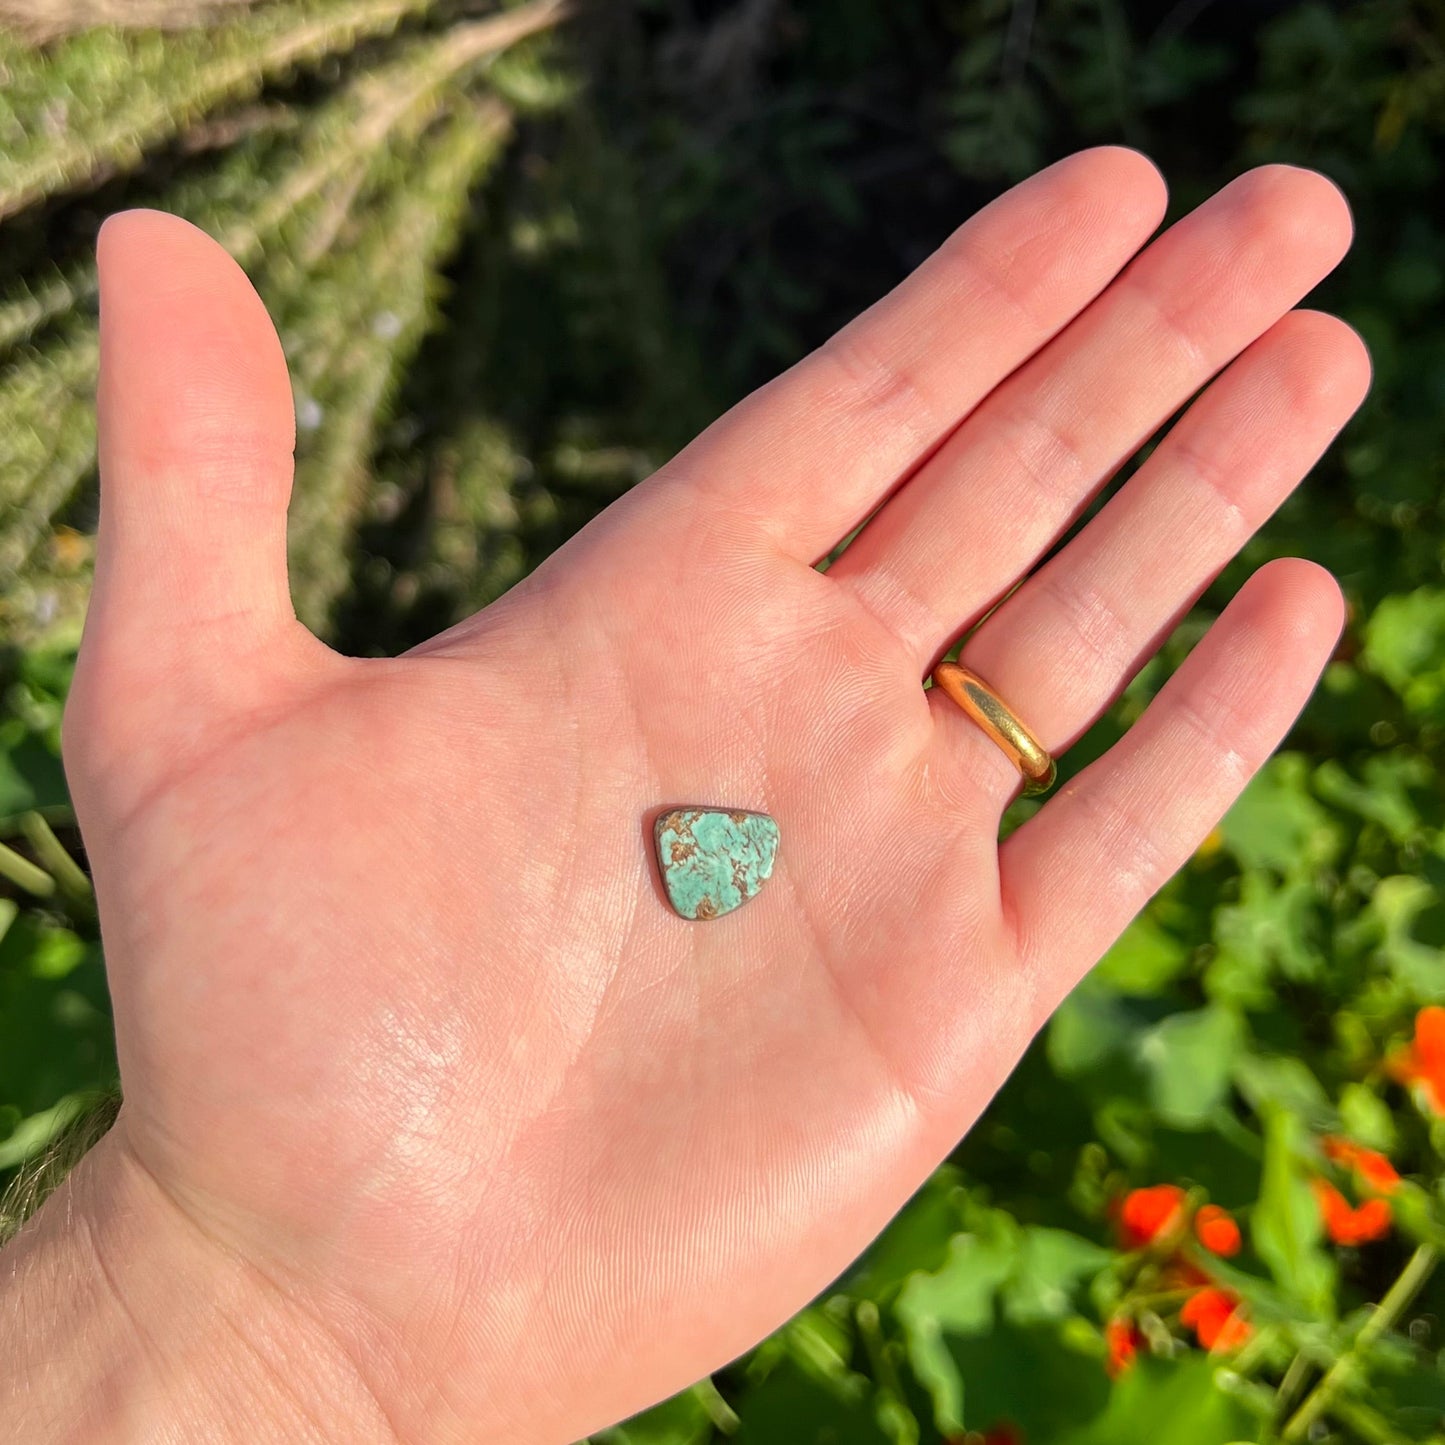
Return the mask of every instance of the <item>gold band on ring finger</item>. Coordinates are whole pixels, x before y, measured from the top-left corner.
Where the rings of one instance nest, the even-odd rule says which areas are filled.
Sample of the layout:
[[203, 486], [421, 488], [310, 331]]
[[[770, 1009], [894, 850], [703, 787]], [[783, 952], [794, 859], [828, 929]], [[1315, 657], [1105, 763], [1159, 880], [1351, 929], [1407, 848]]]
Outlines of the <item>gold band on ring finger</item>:
[[932, 672], [932, 683], [951, 698], [1002, 750], [1023, 776], [1025, 795], [1045, 792], [1055, 781], [1056, 766], [1052, 757], [1031, 732], [983, 679], [957, 663], [942, 662]]

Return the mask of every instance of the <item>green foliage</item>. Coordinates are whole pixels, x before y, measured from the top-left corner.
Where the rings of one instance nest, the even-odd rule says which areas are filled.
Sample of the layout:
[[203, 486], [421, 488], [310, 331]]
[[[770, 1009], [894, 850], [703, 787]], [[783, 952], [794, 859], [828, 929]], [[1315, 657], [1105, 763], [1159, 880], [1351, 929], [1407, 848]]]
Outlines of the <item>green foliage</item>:
[[[40, 1154], [115, 1078], [99, 942], [59, 760], [59, 719], [88, 585], [94, 512], [95, 224], [122, 204], [160, 204], [211, 229], [253, 273], [277, 321], [295, 373], [301, 446], [290, 543], [293, 581], [307, 621], [353, 652], [397, 652], [490, 600], [721, 410], [873, 299], [1000, 187], [1077, 145], [1108, 140], [1142, 146], [1162, 164], [1179, 212], [1248, 164], [1273, 159], [1320, 166], [1342, 184], [1357, 213], [1357, 247], [1318, 299], [1362, 330], [1377, 368], [1374, 398], [1334, 450], [1066, 762], [1080, 767], [1136, 717], [1249, 568], [1282, 552], [1317, 557], [1342, 578], [1353, 612], [1335, 660], [1295, 732], [1215, 832], [1062, 1008], [957, 1153], [835, 1287], [749, 1357], [598, 1441], [612, 1445], [995, 1441], [1100, 1445], [1445, 1440], [1445, 1283], [1433, 1262], [1445, 1239], [1445, 1121], [1402, 1063], [1421, 1009], [1445, 1003], [1445, 342], [1441, 148], [1445, 133], [1445, 18], [1426, 0], [1237, 7], [1086, 0], [794, 0], [783, 6], [618, 5], [574, 47], [547, 35], [560, 12], [545, 2], [489, 12], [448, 0], [275, 0], [196, 29], [80, 31], [40, 48], [0, 38], [0, 572], [0, 992], [0, 1173]], [[1386, 1153], [1402, 1176], [1380, 1238], [1337, 1243], [1318, 1202], [1326, 1182], [1354, 1209], [1373, 1196], [1323, 1142], [1337, 1136]], [[1211, 1355], [1180, 1313], [1198, 1282], [1192, 1267], [1242, 1302], [1249, 1340]], [[1129, 1248], [1117, 1213], [1130, 1191], [1167, 1182], [1183, 1191], [1183, 1235]], [[1186, 1220], [1206, 1200], [1231, 1212], [1244, 1232], [1240, 1254], [1217, 1258], [1194, 1241]], [[1107, 1370], [1122, 1325], [1132, 1329], [1133, 1363]]]

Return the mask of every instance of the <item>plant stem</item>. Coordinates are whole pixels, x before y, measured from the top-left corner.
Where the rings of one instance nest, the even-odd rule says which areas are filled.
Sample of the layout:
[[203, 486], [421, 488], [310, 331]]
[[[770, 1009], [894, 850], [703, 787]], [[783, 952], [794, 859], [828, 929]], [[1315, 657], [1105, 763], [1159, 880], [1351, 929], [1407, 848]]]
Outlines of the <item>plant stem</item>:
[[1429, 1245], [1421, 1245], [1416, 1250], [1373, 1314], [1361, 1328], [1350, 1349], [1337, 1360], [1306, 1399], [1284, 1429], [1282, 1439], [1287, 1442], [1305, 1440], [1311, 1427], [1330, 1407], [1341, 1388], [1347, 1384], [1359, 1365], [1360, 1357], [1370, 1344], [1395, 1324], [1433, 1272], [1438, 1259], [1436, 1251]]
[[1295, 1397], [1303, 1387], [1310, 1372], [1312, 1363], [1304, 1350], [1300, 1350], [1294, 1356], [1281, 1382], [1276, 1395], [1276, 1420], [1284, 1418]]
[[855, 1320], [866, 1347], [878, 1386], [893, 1397], [906, 1424], [904, 1438], [916, 1443], [920, 1436], [917, 1422], [907, 1406], [905, 1392], [894, 1362], [889, 1353], [887, 1341], [882, 1331], [880, 1313], [876, 1302], [866, 1299], [859, 1302], [855, 1311]]
[[693, 1393], [702, 1405], [714, 1426], [724, 1434], [731, 1435], [738, 1430], [740, 1423], [739, 1419], [718, 1390], [711, 1378], [707, 1377], [693, 1387]]
[[94, 893], [89, 878], [65, 849], [43, 816], [38, 812], [29, 812], [21, 818], [22, 830], [34, 851], [61, 891], [68, 898], [89, 907], [93, 906]]
[[4, 843], [0, 843], [0, 875], [28, 892], [40, 897], [52, 897], [56, 888], [56, 881], [52, 876]]

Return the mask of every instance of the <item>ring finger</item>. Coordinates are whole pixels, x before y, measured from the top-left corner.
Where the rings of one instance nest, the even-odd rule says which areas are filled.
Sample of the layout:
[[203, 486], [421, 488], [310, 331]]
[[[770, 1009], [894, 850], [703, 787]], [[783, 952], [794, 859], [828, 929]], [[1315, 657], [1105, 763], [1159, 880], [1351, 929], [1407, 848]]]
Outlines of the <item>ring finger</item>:
[[[960, 660], [990, 682], [1051, 752], [1065, 748], [1104, 710], [1210, 581], [1298, 483], [1359, 404], [1368, 388], [1370, 367], [1363, 345], [1348, 326], [1331, 316], [1301, 310], [1287, 315], [1242, 355], [1197, 401], [1138, 471], [1069, 545], [1025, 581], [967, 641]], [[1017, 787], [1018, 774], [999, 751], [948, 698], [930, 697], [943, 746], [969, 763], [971, 775], [996, 779], [1001, 799]]]

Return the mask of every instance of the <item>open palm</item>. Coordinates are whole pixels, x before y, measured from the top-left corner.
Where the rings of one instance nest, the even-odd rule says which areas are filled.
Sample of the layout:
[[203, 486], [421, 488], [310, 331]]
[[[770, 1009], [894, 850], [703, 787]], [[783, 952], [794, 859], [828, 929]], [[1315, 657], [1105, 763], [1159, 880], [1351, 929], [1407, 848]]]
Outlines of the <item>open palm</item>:
[[[344, 1381], [356, 1386], [345, 1438], [559, 1442], [581, 1436], [717, 1367], [785, 1319], [854, 1257], [975, 1119], [1049, 1012], [1212, 826], [1300, 709], [1335, 641], [1342, 609], [1333, 580], [1308, 562], [1278, 562], [1258, 572], [1133, 730], [999, 846], [998, 821], [1020, 780], [1002, 752], [924, 678], [948, 648], [1026, 577], [968, 641], [963, 654], [1057, 752], [1103, 710], [1191, 601], [1302, 476], [1364, 394], [1369, 366], [1348, 327], [1292, 307], [1344, 253], [1351, 224], [1335, 188], [1312, 173], [1273, 167], [1245, 175], [1138, 255], [1165, 205], [1158, 174], [1135, 152], [1101, 148], [1061, 161], [978, 214], [915, 274], [811, 357], [742, 403], [492, 607], [398, 660], [340, 658], [294, 621], [284, 569], [293, 416], [282, 354], [257, 297], [221, 249], [175, 218], [130, 212], [103, 234], [102, 518], [97, 585], [66, 725], [65, 752], [100, 898], [127, 1102], [105, 1149], [189, 1230], [248, 1274], [271, 1320], [260, 1353], [311, 1361], [323, 1422]], [[782, 833], [775, 872], [753, 901], [713, 922], [688, 922], [669, 909], [650, 841], [659, 810], [690, 803], [770, 812]], [[1111, 474], [1213, 375], [1233, 361], [1104, 510], [1045, 567], [1035, 565]], [[826, 572], [816, 565], [867, 518], [866, 527]]]

